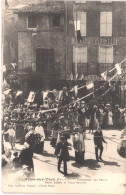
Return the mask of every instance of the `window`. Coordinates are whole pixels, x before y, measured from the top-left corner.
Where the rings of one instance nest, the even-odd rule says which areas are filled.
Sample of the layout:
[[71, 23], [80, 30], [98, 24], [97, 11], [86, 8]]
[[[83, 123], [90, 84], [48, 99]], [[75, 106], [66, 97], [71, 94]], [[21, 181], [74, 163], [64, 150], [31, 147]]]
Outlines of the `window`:
[[28, 28], [37, 28], [37, 21], [36, 16], [28, 16]]
[[84, 47], [73, 47], [73, 62], [76, 63], [87, 63], [87, 47], [86, 46]]
[[53, 26], [60, 26], [60, 15], [54, 15], [53, 18]]
[[112, 36], [112, 12], [101, 12], [100, 15], [100, 36]]
[[99, 46], [99, 63], [113, 63], [113, 46], [111, 47], [103, 47]]
[[80, 29], [81, 36], [86, 36], [86, 12], [74, 12], [74, 19], [75, 33], [76, 35], [76, 31], [79, 31]]
[[108, 1], [110, 0], [106, 1], [102, 0], [104, 1], [101, 0], [101, 3], [112, 3], [112, 1]]
[[84, 0], [75, 0], [75, 3], [86, 3], [86, 1]]

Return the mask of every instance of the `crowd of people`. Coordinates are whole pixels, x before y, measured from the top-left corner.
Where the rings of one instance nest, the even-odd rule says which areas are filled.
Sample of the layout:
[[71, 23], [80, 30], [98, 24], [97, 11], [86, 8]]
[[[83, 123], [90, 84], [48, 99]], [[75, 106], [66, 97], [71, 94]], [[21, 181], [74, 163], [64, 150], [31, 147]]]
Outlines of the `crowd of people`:
[[[51, 137], [50, 145], [56, 149], [54, 153], [58, 158], [58, 171], [60, 171], [62, 160], [64, 163], [64, 174], [67, 175], [67, 161], [69, 161], [69, 151], [68, 153], [69, 144], [67, 141], [68, 138], [72, 137], [72, 145], [75, 151], [75, 159], [76, 163], [83, 164], [84, 162], [85, 147], [85, 143], [86, 133], [90, 133], [94, 134], [95, 153], [97, 161], [102, 160], [102, 155], [103, 149], [102, 142], [106, 142], [103, 137], [101, 129], [118, 129], [124, 127], [126, 123], [126, 119], [125, 108], [121, 108], [118, 104], [115, 105], [109, 102], [109, 100], [103, 101], [97, 101], [91, 96], [84, 100], [79, 101], [81, 100], [75, 95], [74, 91], [69, 91], [65, 86], [62, 92], [62, 96], [57, 100], [57, 91], [54, 89], [52, 93], [48, 93], [48, 96], [41, 101], [38, 99], [32, 102], [25, 101], [21, 101], [22, 97], [14, 97], [10, 94], [4, 96], [3, 105], [2, 131], [3, 135], [2, 156], [2, 166], [6, 166], [7, 164], [11, 162], [12, 167], [16, 168], [18, 167], [23, 168], [24, 173], [29, 175], [29, 172], [32, 173], [34, 172], [33, 157], [33, 152], [43, 154], [44, 148], [44, 142], [47, 138]], [[23, 126], [21, 134], [23, 138], [24, 147], [20, 153], [14, 152], [12, 160], [10, 151], [9, 155], [5, 150], [4, 144], [7, 140], [10, 143], [11, 149], [15, 151], [16, 133], [19, 124]], [[100, 150], [100, 155], [98, 158], [98, 150]], [[95, 101], [90, 101], [93, 99]], [[96, 132], [94, 133], [94, 129]]]

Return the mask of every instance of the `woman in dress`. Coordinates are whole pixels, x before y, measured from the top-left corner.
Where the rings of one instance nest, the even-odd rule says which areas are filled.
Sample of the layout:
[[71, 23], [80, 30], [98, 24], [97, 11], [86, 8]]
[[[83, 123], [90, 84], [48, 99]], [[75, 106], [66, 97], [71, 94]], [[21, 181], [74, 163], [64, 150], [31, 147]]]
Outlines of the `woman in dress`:
[[113, 126], [113, 114], [111, 108], [110, 108], [108, 112], [108, 126]]

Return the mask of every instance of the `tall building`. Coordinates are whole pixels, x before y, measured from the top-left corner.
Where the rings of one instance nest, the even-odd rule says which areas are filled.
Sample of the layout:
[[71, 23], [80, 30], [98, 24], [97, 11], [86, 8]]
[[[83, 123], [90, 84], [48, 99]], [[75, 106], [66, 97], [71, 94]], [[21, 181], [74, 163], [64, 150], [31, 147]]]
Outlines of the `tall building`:
[[[32, 4], [17, 11], [19, 24], [18, 31], [18, 65], [20, 81], [25, 91], [45, 88], [47, 89], [55, 87], [61, 82], [63, 84], [65, 80], [69, 79], [70, 74], [79, 75], [83, 74], [85, 80], [89, 80], [103, 82], [103, 80], [100, 74], [105, 71], [113, 68], [115, 64], [120, 62], [126, 58], [126, 2], [112, 1], [91, 1], [77, 0], [75, 1], [46, 1], [46, 3]], [[124, 102], [125, 99], [125, 79], [123, 79], [120, 84], [119, 94]]]

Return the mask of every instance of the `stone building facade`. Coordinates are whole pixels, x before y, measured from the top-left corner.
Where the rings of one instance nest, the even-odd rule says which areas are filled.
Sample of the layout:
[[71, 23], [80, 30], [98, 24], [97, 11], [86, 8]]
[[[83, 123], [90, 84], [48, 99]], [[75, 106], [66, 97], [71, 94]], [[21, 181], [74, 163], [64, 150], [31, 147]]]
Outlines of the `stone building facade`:
[[[40, 89], [48, 89], [56, 87], [58, 80], [58, 84], [63, 82], [69, 78], [70, 73], [81, 75], [83, 74], [85, 80], [99, 80], [99, 82], [103, 81], [100, 74], [106, 70], [110, 70], [117, 63], [121, 62], [126, 56], [126, 2], [113, 1], [91, 1], [77, 0], [75, 1], [48, 1], [43, 4], [32, 4], [24, 8], [17, 11], [19, 24], [18, 29], [18, 60], [19, 76], [22, 86], [25, 91]], [[121, 82], [120, 94], [123, 101], [125, 100], [125, 78]]]

